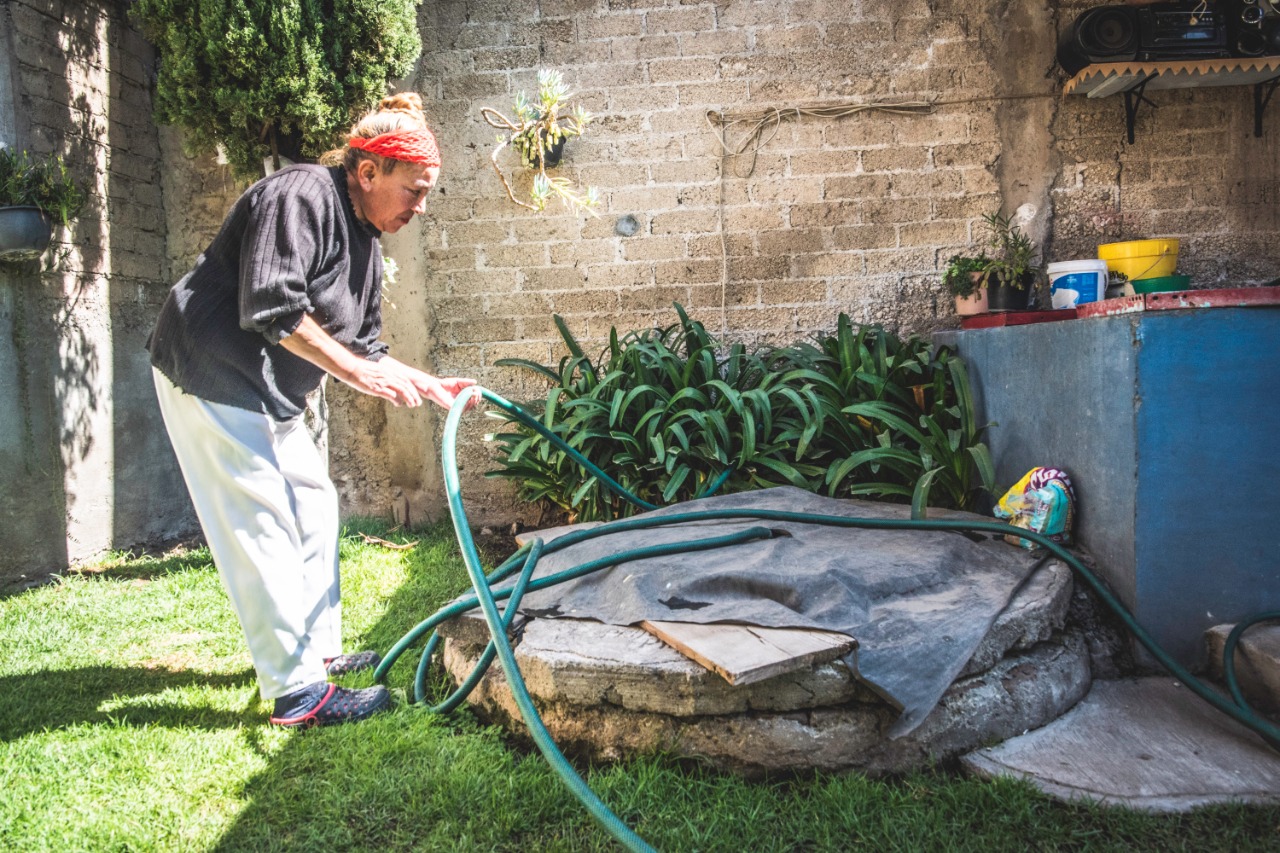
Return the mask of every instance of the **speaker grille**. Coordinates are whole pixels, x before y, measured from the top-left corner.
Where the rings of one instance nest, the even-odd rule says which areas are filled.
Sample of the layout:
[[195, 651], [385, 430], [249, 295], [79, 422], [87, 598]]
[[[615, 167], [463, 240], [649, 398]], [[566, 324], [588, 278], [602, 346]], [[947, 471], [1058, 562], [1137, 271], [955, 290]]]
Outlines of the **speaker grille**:
[[1133, 52], [1137, 48], [1138, 35], [1135, 17], [1129, 9], [1104, 7], [1093, 10], [1083, 15], [1077, 25], [1077, 38], [1080, 46], [1087, 55], [1098, 56], [1120, 54]]

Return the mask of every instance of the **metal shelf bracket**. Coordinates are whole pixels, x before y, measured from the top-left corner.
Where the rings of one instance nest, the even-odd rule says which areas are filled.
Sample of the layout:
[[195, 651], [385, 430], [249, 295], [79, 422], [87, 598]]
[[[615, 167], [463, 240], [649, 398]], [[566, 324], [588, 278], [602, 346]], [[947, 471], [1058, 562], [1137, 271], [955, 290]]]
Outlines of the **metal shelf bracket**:
[[1129, 145], [1133, 145], [1135, 141], [1135, 125], [1136, 117], [1140, 104], [1145, 102], [1153, 109], [1157, 109], [1157, 105], [1145, 97], [1143, 93], [1149, 81], [1154, 78], [1148, 77], [1132, 88], [1124, 91], [1127, 139]]
[[1266, 108], [1280, 81], [1280, 77], [1272, 80], [1256, 83], [1254, 87], [1254, 136], [1259, 138], [1263, 136], [1262, 118]]

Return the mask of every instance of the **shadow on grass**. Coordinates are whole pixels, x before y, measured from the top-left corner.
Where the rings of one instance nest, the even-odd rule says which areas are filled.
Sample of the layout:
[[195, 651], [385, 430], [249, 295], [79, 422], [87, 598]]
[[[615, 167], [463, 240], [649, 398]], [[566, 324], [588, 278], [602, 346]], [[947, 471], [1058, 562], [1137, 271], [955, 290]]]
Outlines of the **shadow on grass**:
[[[268, 849], [416, 850], [497, 849], [523, 831], [504, 822], [522, 811], [516, 803], [529, 792], [518, 780], [525, 778], [535, 787], [548, 784], [548, 773], [540, 759], [529, 764], [494, 730], [481, 725], [465, 710], [442, 718], [410, 704], [401, 691], [410, 692], [421, 645], [403, 655], [385, 682], [398, 694], [394, 709], [361, 723], [297, 732], [271, 756], [269, 766], [246, 782], [243, 795], [247, 803], [213, 849], [222, 853]], [[466, 573], [450, 531], [444, 526], [415, 532], [416, 547], [405, 555], [406, 579], [387, 600], [384, 615], [359, 638], [363, 646], [386, 653], [405, 633], [468, 587]], [[558, 797], [532, 809], [539, 822], [551, 811], [555, 822], [574, 827], [582, 820]], [[371, 674], [362, 673], [343, 680], [349, 687], [371, 683]], [[484, 817], [495, 808], [501, 821]]]
[[195, 686], [214, 688], [250, 688], [255, 684], [252, 669], [230, 674], [159, 668], [97, 666], [65, 670], [44, 670], [26, 674], [0, 676], [0, 695], [6, 696], [6, 706], [0, 718], [0, 741], [11, 741], [36, 732], [112, 722], [124, 725], [219, 729], [262, 722], [256, 691], [244, 709], [238, 712], [215, 709], [174, 692]]
[[[73, 566], [64, 573], [69, 576], [81, 575], [120, 580], [153, 580], [195, 569], [204, 569], [211, 565], [212, 560], [208, 550], [199, 539], [186, 539], [176, 542], [167, 542], [144, 549], [141, 554], [136, 551], [124, 555], [119, 559], [110, 559], [83, 566]], [[28, 579], [18, 582], [0, 582], [0, 599], [21, 595], [39, 587], [57, 583], [63, 575], [56, 573], [49, 573], [37, 578]]]
[[78, 567], [68, 570], [68, 575], [84, 575], [116, 580], [153, 580], [193, 570], [205, 570], [213, 564], [208, 549], [197, 540], [188, 540], [180, 543], [170, 543], [161, 550], [141, 554], [131, 553], [119, 560], [97, 563], [90, 567]]

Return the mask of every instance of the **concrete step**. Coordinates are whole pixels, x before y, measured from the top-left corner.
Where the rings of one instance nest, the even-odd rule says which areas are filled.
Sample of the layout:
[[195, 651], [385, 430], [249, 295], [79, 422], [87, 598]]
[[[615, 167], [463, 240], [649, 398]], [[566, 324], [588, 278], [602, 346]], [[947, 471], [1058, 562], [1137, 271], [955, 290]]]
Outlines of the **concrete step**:
[[1168, 676], [1094, 682], [1090, 693], [1076, 707], [1048, 726], [962, 757], [963, 766], [980, 776], [1024, 778], [1050, 796], [1066, 801], [1081, 799], [1157, 812], [1184, 812], [1204, 805], [1239, 802], [1274, 804], [1280, 802], [1280, 754], [1268, 748], [1262, 739]]
[[[1253, 626], [1243, 634], [1237, 647], [1234, 664], [1237, 680], [1246, 699], [1257, 709], [1267, 711], [1280, 711], [1280, 624], [1262, 623]], [[1235, 625], [1226, 624], [1216, 626], [1205, 632], [1211, 674], [1220, 681], [1223, 677], [1223, 650], [1228, 636]]]

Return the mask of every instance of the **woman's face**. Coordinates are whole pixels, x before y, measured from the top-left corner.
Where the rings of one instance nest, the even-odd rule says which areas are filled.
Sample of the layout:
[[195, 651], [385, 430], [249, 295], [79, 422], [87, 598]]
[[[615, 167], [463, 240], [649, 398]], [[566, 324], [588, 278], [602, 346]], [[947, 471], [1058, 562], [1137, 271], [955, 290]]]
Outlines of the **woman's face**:
[[425, 199], [439, 177], [440, 167], [400, 162], [389, 172], [384, 172], [372, 160], [362, 160], [358, 165], [355, 177], [357, 193], [357, 213], [382, 233], [395, 233], [417, 215], [425, 212]]

